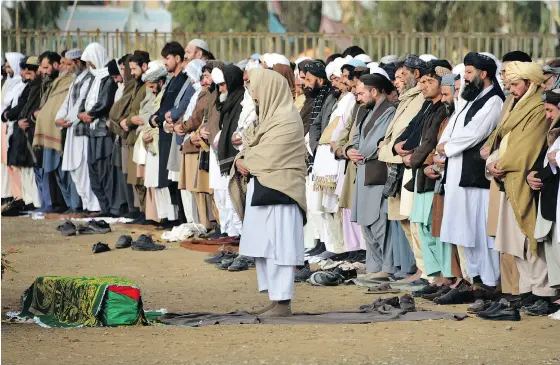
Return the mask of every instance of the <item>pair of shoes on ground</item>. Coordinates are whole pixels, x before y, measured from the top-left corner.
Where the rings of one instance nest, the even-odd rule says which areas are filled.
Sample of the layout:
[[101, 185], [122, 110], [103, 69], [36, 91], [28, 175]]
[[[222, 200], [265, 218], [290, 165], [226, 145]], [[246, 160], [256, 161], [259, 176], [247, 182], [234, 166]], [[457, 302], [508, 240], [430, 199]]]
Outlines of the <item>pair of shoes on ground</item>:
[[246, 256], [240, 255], [234, 256], [236, 257], [230, 256], [223, 258], [221, 262], [217, 264], [217, 267], [223, 270], [227, 270], [231, 272], [235, 272], [248, 270], [251, 267], [255, 267], [254, 259]]
[[410, 294], [406, 294], [400, 297], [382, 298], [377, 298], [372, 304], [364, 305], [360, 306], [360, 311], [369, 312], [373, 311], [377, 311], [384, 314], [388, 314], [392, 312], [396, 309], [399, 309], [401, 314], [409, 312], [415, 312], [416, 310], [414, 298]]
[[58, 226], [56, 230], [60, 231], [63, 236], [72, 236], [78, 234], [103, 234], [111, 232], [110, 225], [106, 221], [102, 220], [91, 220], [85, 225], [81, 225], [75, 226], [71, 221], [67, 221], [63, 224]]
[[430, 300], [437, 304], [443, 305], [460, 304], [468, 302], [472, 302], [473, 296], [471, 285], [467, 281], [463, 280], [454, 288], [446, 285], [439, 286], [428, 284], [421, 289], [412, 293], [413, 297], [420, 297], [427, 300]]
[[[140, 235], [135, 242], [130, 235], [121, 235], [117, 241], [115, 247], [117, 249], [131, 248], [138, 251], [159, 251], [164, 249], [167, 247], [164, 245], [154, 243], [152, 237], [149, 235]], [[100, 253], [110, 251], [110, 246], [102, 242], [97, 242], [99, 243], [94, 244], [92, 248], [93, 253]]]
[[474, 302], [474, 304], [469, 307], [468, 311], [471, 313], [475, 313], [480, 318], [488, 320], [499, 320], [516, 321], [520, 321], [520, 317], [519, 310], [510, 304], [507, 300], [503, 299], [497, 302], [486, 301], [479, 299]]

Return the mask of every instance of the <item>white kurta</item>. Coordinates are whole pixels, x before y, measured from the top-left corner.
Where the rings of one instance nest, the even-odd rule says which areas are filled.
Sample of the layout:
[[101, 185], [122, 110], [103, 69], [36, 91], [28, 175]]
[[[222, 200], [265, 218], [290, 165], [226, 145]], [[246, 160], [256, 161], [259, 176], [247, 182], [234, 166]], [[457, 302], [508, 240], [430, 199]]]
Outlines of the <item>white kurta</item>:
[[[442, 242], [447, 242], [466, 247], [475, 247], [475, 243], [485, 238], [489, 248], [493, 248], [493, 239], [486, 236], [486, 230], [488, 210], [489, 190], [471, 187], [465, 188], [459, 186], [462, 171], [463, 151], [472, 147], [487, 138], [497, 125], [500, 115], [503, 102], [497, 95], [487, 101], [466, 126], [464, 124], [466, 114], [474, 102], [469, 102], [464, 109], [456, 111], [450, 120], [439, 142], [440, 143], [446, 142], [445, 151], [448, 159], [447, 166], [445, 190], [445, 201], [440, 238]], [[483, 90], [477, 99], [482, 97], [491, 90], [492, 86]]]
[[[466, 114], [475, 101], [470, 102], [462, 109], [458, 111], [453, 115], [442, 136], [440, 143], [446, 142], [445, 152], [448, 159], [447, 166], [445, 190], [445, 202], [440, 237], [441, 241], [464, 247], [468, 277], [472, 278], [479, 276], [485, 285], [494, 286], [498, 285], [500, 274], [499, 253], [493, 250], [494, 244], [494, 238], [487, 235], [487, 222], [489, 198], [489, 190], [471, 187], [465, 188], [459, 186], [462, 171], [463, 151], [473, 147], [488, 137], [498, 123], [503, 103], [502, 99], [497, 96], [492, 96], [472, 118], [466, 127], [464, 123]], [[483, 90], [476, 100], [487, 94], [493, 86]]]
[[289, 266], [304, 265], [304, 242], [303, 217], [300, 209], [296, 204], [286, 205], [250, 206], [254, 190], [254, 179], [251, 179], [247, 187], [247, 193], [245, 215], [239, 253], [246, 256], [272, 260], [274, 264]]

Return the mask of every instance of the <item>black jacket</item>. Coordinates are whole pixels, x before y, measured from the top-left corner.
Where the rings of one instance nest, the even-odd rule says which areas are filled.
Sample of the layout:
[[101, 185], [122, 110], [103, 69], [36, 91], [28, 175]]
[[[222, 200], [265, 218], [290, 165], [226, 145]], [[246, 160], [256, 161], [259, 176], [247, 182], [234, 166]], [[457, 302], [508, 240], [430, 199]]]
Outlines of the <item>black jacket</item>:
[[29, 97], [30, 89], [30, 84], [28, 83], [24, 88], [22, 92], [18, 98], [18, 103], [13, 108], [11, 105], [7, 107], [5, 111], [2, 116], [2, 121], [4, 122], [13, 121], [17, 120], [20, 113], [27, 102]]
[[32, 146], [35, 127], [33, 113], [38, 110], [41, 99], [41, 88], [42, 80], [38, 76], [36, 79], [28, 83], [29, 93], [25, 104], [21, 109], [18, 116], [13, 120], [21, 120], [26, 119], [31, 126], [25, 130], [20, 129], [18, 125], [14, 125], [14, 130], [12, 135], [10, 136], [8, 154], [8, 165], [23, 167], [32, 167], [36, 166], [37, 159], [33, 150]]
[[[86, 113], [94, 120], [99, 119], [94, 130], [88, 129], [88, 134], [93, 137], [103, 137], [108, 135], [108, 130], [106, 123], [109, 112], [114, 102], [115, 94], [117, 90], [118, 86], [113, 80], [111, 76], [108, 76], [101, 80], [98, 98], [96, 104]], [[83, 100], [78, 113], [85, 112], [85, 104], [87, 97]], [[93, 79], [89, 86], [88, 95], [94, 81]]]
[[184, 72], [180, 72], [177, 76], [175, 76], [169, 80], [164, 93], [161, 100], [160, 107], [154, 115], [156, 116], [156, 122], [159, 127], [162, 128], [165, 121], [165, 114], [172, 109], [175, 105], [175, 101], [177, 97], [188, 77]]
[[546, 167], [542, 167], [548, 149], [546, 146], [541, 152], [537, 160], [527, 175], [535, 170], [537, 173], [535, 177], [540, 178], [543, 185], [540, 191], [540, 194], [536, 194], [539, 198], [538, 205], [539, 203], [542, 216], [546, 220], [554, 222], [556, 221], [556, 216], [557, 198], [560, 178], [558, 174], [553, 173], [549, 163]]

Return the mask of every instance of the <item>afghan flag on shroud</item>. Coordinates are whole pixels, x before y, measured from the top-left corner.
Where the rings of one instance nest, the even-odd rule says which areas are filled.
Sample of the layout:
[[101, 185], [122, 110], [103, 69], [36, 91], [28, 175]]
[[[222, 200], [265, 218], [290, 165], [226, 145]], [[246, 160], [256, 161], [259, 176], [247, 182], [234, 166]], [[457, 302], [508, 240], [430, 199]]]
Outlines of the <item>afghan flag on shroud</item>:
[[22, 319], [32, 319], [41, 326], [48, 327], [116, 326], [141, 325], [149, 324], [143, 309], [140, 290], [136, 283], [119, 277], [64, 277], [50, 276], [48, 277], [38, 277], [35, 281], [24, 293], [22, 299], [22, 311], [16, 316]]

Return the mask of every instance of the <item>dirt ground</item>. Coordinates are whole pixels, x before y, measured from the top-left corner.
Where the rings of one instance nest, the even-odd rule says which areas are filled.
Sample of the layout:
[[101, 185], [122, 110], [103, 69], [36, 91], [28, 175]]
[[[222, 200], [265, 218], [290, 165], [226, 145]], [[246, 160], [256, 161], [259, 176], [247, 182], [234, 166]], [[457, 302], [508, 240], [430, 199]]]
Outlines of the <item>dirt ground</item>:
[[[151, 326], [144, 327], [63, 329], [45, 329], [33, 324], [18, 324], [2, 323], [2, 364], [166, 364], [383, 364], [387, 365], [478, 364], [560, 364], [560, 321], [522, 316], [521, 322], [493, 322], [471, 317], [463, 321], [434, 321], [381, 323], [366, 325], [263, 325], [217, 326], [198, 328]], [[132, 232], [126, 225], [113, 225], [114, 232], [101, 236], [85, 236], [63, 237], [54, 229], [61, 221], [49, 220], [36, 221], [26, 218], [2, 218], [2, 250], [14, 247], [24, 252], [9, 256], [19, 273], [7, 272], [2, 282], [2, 319], [6, 312], [18, 310], [20, 296], [36, 277], [43, 275], [98, 276], [118, 275], [136, 281], [142, 290], [143, 300], [146, 309], [166, 308], [170, 311], [203, 311], [226, 312], [257, 307], [265, 304], [268, 299], [256, 292], [256, 276], [254, 270], [237, 273], [222, 271], [201, 261], [208, 254], [186, 250], [173, 242], [162, 252], [138, 252], [127, 249], [92, 255], [91, 245], [100, 240], [113, 247], [119, 235]], [[297, 284], [294, 311], [356, 310], [360, 305], [372, 302], [376, 297], [364, 294], [364, 289], [355, 286], [313, 287], [307, 284]], [[464, 313], [467, 305], [449, 306], [436, 306], [420, 299], [416, 304], [422, 308]], [[134, 230], [133, 237], [143, 232]]]

